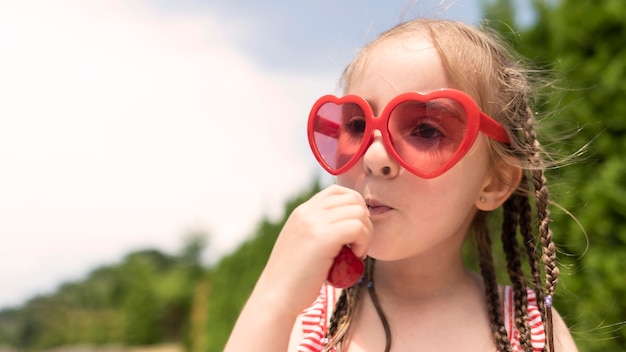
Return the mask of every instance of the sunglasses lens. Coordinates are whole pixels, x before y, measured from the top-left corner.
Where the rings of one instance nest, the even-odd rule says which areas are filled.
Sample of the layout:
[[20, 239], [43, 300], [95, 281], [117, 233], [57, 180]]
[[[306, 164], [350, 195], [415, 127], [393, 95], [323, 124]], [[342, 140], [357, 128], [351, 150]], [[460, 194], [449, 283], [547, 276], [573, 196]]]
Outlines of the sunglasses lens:
[[415, 169], [428, 174], [436, 171], [449, 161], [461, 145], [465, 135], [467, 122], [466, 113], [462, 105], [455, 100], [443, 98], [423, 102], [412, 100], [405, 101], [396, 106], [389, 116], [388, 127], [393, 147], [400, 157], [408, 164]]
[[365, 119], [363, 110], [359, 105], [354, 103], [336, 104], [331, 102], [327, 102], [320, 106], [314, 117], [314, 147], [319, 155], [330, 169], [334, 171], [338, 170], [347, 164], [354, 156], [358, 150], [362, 141], [365, 128]]

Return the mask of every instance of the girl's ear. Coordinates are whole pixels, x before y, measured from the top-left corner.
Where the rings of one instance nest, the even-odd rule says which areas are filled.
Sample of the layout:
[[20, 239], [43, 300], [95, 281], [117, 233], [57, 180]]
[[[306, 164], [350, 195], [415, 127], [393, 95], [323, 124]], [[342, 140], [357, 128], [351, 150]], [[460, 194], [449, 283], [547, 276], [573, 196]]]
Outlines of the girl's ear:
[[501, 161], [497, 166], [497, 171], [493, 171], [490, 176], [486, 178], [482, 188], [475, 202], [475, 206], [479, 209], [485, 211], [491, 211], [496, 209], [503, 204], [518, 187], [522, 177], [522, 169], [518, 166], [511, 165]]

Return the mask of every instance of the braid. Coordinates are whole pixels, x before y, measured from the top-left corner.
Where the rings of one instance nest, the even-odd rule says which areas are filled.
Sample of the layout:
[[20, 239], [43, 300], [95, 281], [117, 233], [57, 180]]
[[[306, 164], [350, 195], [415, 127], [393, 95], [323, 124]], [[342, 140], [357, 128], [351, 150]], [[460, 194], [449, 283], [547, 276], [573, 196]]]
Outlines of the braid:
[[[549, 297], [553, 297], [556, 285], [558, 281], [559, 270], [556, 264], [556, 251], [554, 243], [552, 239], [552, 232], [549, 227], [550, 217], [550, 213], [547, 208], [548, 196], [545, 177], [542, 170], [533, 171], [534, 177], [538, 217], [539, 221], [539, 229], [543, 250], [542, 260], [543, 260], [545, 269], [546, 297], [546, 303]], [[549, 351], [554, 352], [553, 339], [553, 332], [551, 302], [549, 304], [545, 304], [546, 328], [547, 341], [549, 345]]]
[[502, 306], [500, 298], [493, 260], [490, 236], [487, 227], [484, 222], [485, 213], [478, 213], [476, 217], [482, 217], [481, 221], [476, 222], [475, 229], [479, 263], [480, 268], [483, 279], [489, 314], [491, 321], [491, 326], [495, 341], [500, 352], [512, 352], [512, 347], [503, 321]]
[[[536, 243], [533, 235], [531, 207], [529, 202], [528, 193], [528, 180], [526, 175], [523, 175], [520, 188], [524, 192], [525, 196], [519, 196], [519, 216], [520, 230], [525, 246], [529, 265], [531, 269], [535, 294], [537, 298], [537, 302], [540, 312], [544, 315], [545, 309], [541, 275], [538, 258], [536, 252]], [[545, 315], [542, 320], [545, 321]]]
[[520, 335], [520, 341], [525, 351], [532, 351], [530, 328], [528, 321], [528, 301], [525, 281], [520, 259], [520, 254], [518, 242], [516, 238], [517, 233], [519, 208], [519, 196], [513, 195], [504, 203], [503, 208], [502, 242], [507, 261], [507, 270], [512, 284], [514, 295], [514, 308], [515, 306], [514, 319], [515, 325]]
[[[356, 309], [362, 285], [358, 284], [343, 290], [336, 304], [327, 330], [326, 339], [327, 343], [324, 348], [324, 351], [331, 351], [333, 347], [340, 345], [350, 325]], [[363, 281], [368, 281], [365, 277]]]
[[[337, 335], [340, 326], [344, 327], [347, 314], [347, 308], [348, 304], [347, 293], [348, 289], [344, 289], [341, 294], [335, 305], [332, 317], [331, 317], [328, 330], [326, 336], [329, 341], [334, 341]], [[328, 344], [333, 346], [333, 343]]]
[[[531, 166], [532, 180], [535, 195], [535, 199], [539, 224], [539, 233], [542, 245], [542, 259], [545, 271], [546, 301], [554, 295], [555, 288], [558, 281], [559, 270], [556, 264], [556, 250], [555, 245], [552, 239], [552, 232], [549, 226], [550, 218], [547, 182], [543, 169], [544, 168], [541, 157], [541, 146], [537, 139], [533, 124], [532, 114], [528, 108], [529, 112], [523, 126], [527, 147], [530, 153], [529, 157]], [[545, 310], [545, 319], [547, 346], [550, 352], [554, 351], [553, 331], [552, 320], [551, 304], [546, 304], [544, 308]]]

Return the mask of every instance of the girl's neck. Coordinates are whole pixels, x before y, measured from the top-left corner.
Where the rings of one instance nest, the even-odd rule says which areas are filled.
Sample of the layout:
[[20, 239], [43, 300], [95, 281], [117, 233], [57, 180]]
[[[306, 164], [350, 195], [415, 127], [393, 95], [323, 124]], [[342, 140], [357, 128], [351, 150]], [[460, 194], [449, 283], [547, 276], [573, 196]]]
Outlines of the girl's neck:
[[392, 297], [397, 301], [416, 302], [427, 302], [433, 299], [440, 299], [464, 292], [469, 289], [475, 289], [480, 283], [479, 277], [464, 267], [460, 253], [455, 256], [443, 254], [436, 258], [407, 259], [400, 261], [391, 262], [377, 261], [374, 270], [373, 279], [376, 290], [381, 295]]

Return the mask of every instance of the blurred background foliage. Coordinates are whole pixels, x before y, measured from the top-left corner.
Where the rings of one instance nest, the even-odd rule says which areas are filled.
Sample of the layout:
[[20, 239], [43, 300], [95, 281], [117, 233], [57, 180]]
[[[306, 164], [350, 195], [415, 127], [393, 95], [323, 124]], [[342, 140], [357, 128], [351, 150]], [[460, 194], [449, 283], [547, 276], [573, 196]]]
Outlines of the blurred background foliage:
[[[497, 0], [484, 2], [488, 24], [499, 31], [545, 78], [545, 89], [539, 96], [538, 116], [543, 116], [540, 137], [563, 165], [551, 169], [548, 176], [557, 206], [553, 206], [553, 230], [560, 249], [561, 278], [555, 299], [555, 305], [570, 327], [581, 351], [617, 351], [626, 349], [626, 276], [626, 89], [626, 2], [622, 0], [585, 0], [533, 1], [537, 16], [534, 22], [521, 27], [515, 23], [512, 1]], [[254, 234], [234, 252], [210, 267], [203, 266], [200, 259], [207, 240], [206, 233], [189, 234], [179, 254], [169, 255], [156, 250], [145, 250], [128, 254], [121, 263], [96, 269], [82, 281], [64, 284], [54, 293], [33, 298], [20, 307], [0, 310], [0, 344], [23, 350], [39, 350], [68, 345], [147, 345], [175, 341], [191, 351], [221, 351], [237, 317], [268, 257], [274, 241], [287, 217], [295, 207], [321, 189], [316, 181], [300, 195], [287, 202], [283, 219], [274, 222], [262, 218]]]
[[[626, 23], [626, 2], [622, 0], [562, 0], [558, 1], [534, 1], [538, 17], [536, 23], [527, 28], [517, 28], [518, 37], [510, 41], [534, 66], [549, 70], [552, 80], [546, 89], [552, 92], [541, 96], [540, 115], [547, 115], [540, 139], [554, 142], [548, 146], [565, 164], [550, 171], [548, 176], [555, 202], [566, 211], [553, 206], [553, 228], [555, 239], [560, 248], [559, 258], [562, 275], [555, 304], [568, 323], [581, 351], [620, 351], [626, 349], [626, 299], [626, 198]], [[498, 15], [511, 10], [500, 0], [491, 13]], [[500, 31], [512, 37], [506, 27], [500, 26]]]

